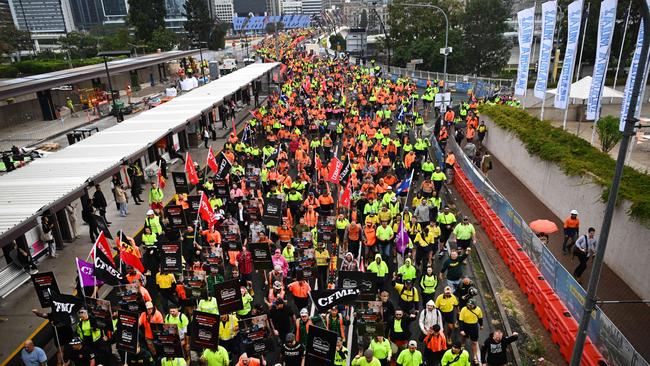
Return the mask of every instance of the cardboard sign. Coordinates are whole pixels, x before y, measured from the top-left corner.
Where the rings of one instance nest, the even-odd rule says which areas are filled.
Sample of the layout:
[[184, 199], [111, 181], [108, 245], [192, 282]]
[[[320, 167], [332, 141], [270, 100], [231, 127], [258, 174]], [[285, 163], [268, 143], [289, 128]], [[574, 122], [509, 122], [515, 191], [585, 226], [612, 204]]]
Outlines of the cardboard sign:
[[89, 297], [85, 299], [85, 303], [90, 317], [91, 325], [97, 328], [102, 330], [111, 332], [114, 330], [113, 326], [111, 309], [111, 305], [110, 301], [101, 299]]
[[283, 210], [282, 209], [283, 203], [282, 199], [276, 198], [266, 198], [264, 204], [264, 214], [262, 217], [262, 224], [269, 226], [280, 226], [282, 223]]
[[240, 235], [235, 232], [231, 232], [224, 235], [223, 236], [223, 245], [224, 251], [241, 251], [242, 249], [242, 242], [240, 236]]
[[372, 338], [376, 337], [377, 335], [386, 336], [385, 331], [385, 323], [381, 322], [364, 322], [360, 324], [359, 332], [361, 336]]
[[220, 314], [226, 314], [243, 309], [243, 304], [239, 281], [234, 279], [215, 285], [214, 288], [216, 301], [217, 299], [218, 309]]
[[169, 205], [164, 208], [165, 218], [169, 219], [169, 226], [175, 229], [183, 229], [187, 226], [185, 217], [183, 207], [179, 205]]
[[248, 245], [248, 246], [253, 258], [253, 262], [255, 269], [260, 270], [273, 270], [272, 255], [268, 243], [252, 243]]
[[312, 366], [328, 366], [333, 365], [335, 356], [337, 337], [338, 339], [337, 333], [328, 330], [323, 328], [312, 326], [309, 331], [306, 347], [305, 358], [305, 364]]
[[376, 274], [368, 272], [365, 273], [357, 271], [339, 271], [338, 276], [338, 280], [337, 287], [343, 289], [349, 289], [358, 287], [363, 295], [372, 295], [373, 297], [376, 295], [377, 291]]
[[193, 226], [195, 221], [197, 220], [198, 211], [200, 206], [201, 196], [199, 195], [192, 195], [187, 197], [188, 208], [184, 210], [185, 220], [188, 226]]
[[213, 180], [214, 184], [214, 188], [215, 194], [218, 197], [227, 199], [230, 198], [230, 194], [227, 181], [224, 179], [215, 179]]
[[182, 358], [184, 357], [177, 324], [151, 324], [151, 328], [154, 338], [154, 345], [158, 353], [168, 358]]
[[35, 290], [40, 304], [42, 308], [46, 308], [51, 307], [52, 303], [50, 293], [60, 293], [56, 280], [55, 276], [53, 272], [43, 272], [31, 275], [32, 282]]
[[118, 315], [117, 328], [114, 337], [116, 341], [116, 348], [119, 350], [134, 354], [137, 353], [138, 343], [138, 334], [139, 330], [138, 321], [138, 313], [123, 310], [119, 310]]
[[182, 273], [182, 268], [181, 249], [179, 244], [175, 243], [169, 243], [167, 244], [162, 244], [161, 247], [160, 258], [161, 256], [161, 271], [167, 273]]
[[127, 311], [132, 312], [139, 314], [140, 312], [145, 310], [143, 300], [137, 284], [129, 284], [117, 287], [117, 294], [119, 301], [120, 309]]
[[191, 327], [190, 344], [191, 349], [197, 351], [201, 351], [205, 348], [216, 348], [219, 342], [219, 315], [207, 313], [199, 311], [193, 311], [193, 318]]
[[175, 189], [175, 192], [179, 194], [185, 193], [189, 194], [190, 190], [190, 187], [185, 172], [171, 172], [174, 185]]

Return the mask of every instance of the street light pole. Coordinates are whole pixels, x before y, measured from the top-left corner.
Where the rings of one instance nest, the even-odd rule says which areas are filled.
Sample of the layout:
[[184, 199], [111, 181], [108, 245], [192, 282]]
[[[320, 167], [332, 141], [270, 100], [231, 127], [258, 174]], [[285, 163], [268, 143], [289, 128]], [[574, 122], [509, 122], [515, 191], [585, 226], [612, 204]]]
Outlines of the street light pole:
[[[377, 20], [379, 20], [379, 24], [381, 27], [381, 31], [384, 32], [384, 39], [386, 42], [386, 47], [388, 50], [388, 72], [390, 72], [390, 53], [391, 55], [390, 48], [390, 38], [388, 37], [388, 33], [386, 30], [386, 25], [384, 25], [384, 22], [379, 15], [378, 11], [377, 13], [377, 8], [372, 8], [372, 10], [375, 14], [377, 16]], [[371, 4], [375, 5], [378, 3], [373, 3]]]
[[120, 117], [120, 113], [117, 109], [116, 101], [113, 94], [112, 82], [111, 81], [109, 69], [107, 62], [109, 57], [113, 57], [127, 55], [131, 55], [131, 51], [107, 51], [105, 52], [101, 52], [96, 55], [99, 57], [103, 57], [107, 79], [108, 83], [109, 93], [112, 103], [112, 110], [115, 115], [116, 119], [118, 123], [124, 119]]
[[445, 43], [444, 60], [444, 64], [443, 69], [445, 85], [447, 80], [447, 60], [449, 51], [448, 42], [449, 26], [449, 22], [448, 17], [445, 11], [441, 8], [435, 5], [427, 4], [414, 4], [407, 3], [403, 4], [393, 4], [396, 6], [408, 7], [427, 8], [433, 9], [438, 11], [442, 13], [444, 17], [446, 26], [445, 31]]
[[648, 54], [650, 50], [650, 16], [648, 6], [645, 0], [636, 0], [644, 26], [644, 35], [638, 67], [638, 71], [635, 78], [629, 105], [625, 119], [625, 125], [616, 163], [615, 170], [601, 229], [600, 238], [589, 281], [582, 314], [571, 359], [570, 366], [579, 366], [583, 355], [584, 346], [592, 313], [598, 301], [596, 294], [599, 282], [612, 220], [624, 167], [627, 150], [631, 138], [634, 134], [635, 125], [637, 121], [635, 117], [636, 107], [640, 103], [643, 75], [646, 70]]

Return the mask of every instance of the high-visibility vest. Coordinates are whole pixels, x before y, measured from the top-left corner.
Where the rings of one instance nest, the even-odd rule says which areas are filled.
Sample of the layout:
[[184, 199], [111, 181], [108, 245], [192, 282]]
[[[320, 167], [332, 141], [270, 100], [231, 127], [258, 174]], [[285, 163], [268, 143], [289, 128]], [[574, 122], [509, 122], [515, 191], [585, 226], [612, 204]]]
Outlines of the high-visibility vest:
[[304, 217], [305, 219], [305, 224], [310, 227], [314, 227], [317, 225], [318, 219], [318, 214], [314, 211], [309, 211], [307, 212], [306, 212]]

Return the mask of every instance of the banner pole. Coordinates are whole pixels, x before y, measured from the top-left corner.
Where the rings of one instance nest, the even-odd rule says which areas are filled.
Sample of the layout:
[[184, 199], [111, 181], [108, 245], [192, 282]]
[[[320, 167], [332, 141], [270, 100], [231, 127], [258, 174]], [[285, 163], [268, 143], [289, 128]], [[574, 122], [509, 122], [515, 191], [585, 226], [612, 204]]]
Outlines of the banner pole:
[[62, 366], [65, 363], [63, 358], [63, 354], [62, 349], [63, 351], [63, 346], [60, 341], [60, 339], [58, 333], [57, 327], [50, 321], [50, 323], [52, 326], [54, 330], [56, 341], [59, 346], [57, 350], [57, 356], [59, 363], [60, 361]]

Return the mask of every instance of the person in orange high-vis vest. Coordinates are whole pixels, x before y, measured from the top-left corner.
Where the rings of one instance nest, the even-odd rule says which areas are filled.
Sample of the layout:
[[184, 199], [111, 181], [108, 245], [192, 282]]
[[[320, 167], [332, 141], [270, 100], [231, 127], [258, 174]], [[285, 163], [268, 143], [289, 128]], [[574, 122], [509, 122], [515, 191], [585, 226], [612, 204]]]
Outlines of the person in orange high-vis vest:
[[440, 329], [440, 325], [434, 324], [431, 330], [430, 329], [424, 339], [425, 348], [424, 353], [424, 358], [427, 362], [431, 361], [433, 365], [439, 364], [444, 354], [447, 349], [447, 340], [444, 332]]
[[375, 247], [376, 241], [376, 232], [374, 226], [370, 221], [363, 228], [363, 256], [367, 259], [369, 259], [371, 255], [375, 256], [374, 255], [376, 251]]
[[305, 220], [305, 224], [310, 228], [313, 228], [317, 226], [319, 214], [318, 213], [314, 211], [314, 206], [310, 205], [308, 208], [307, 213], [306, 211], [304, 216]]

